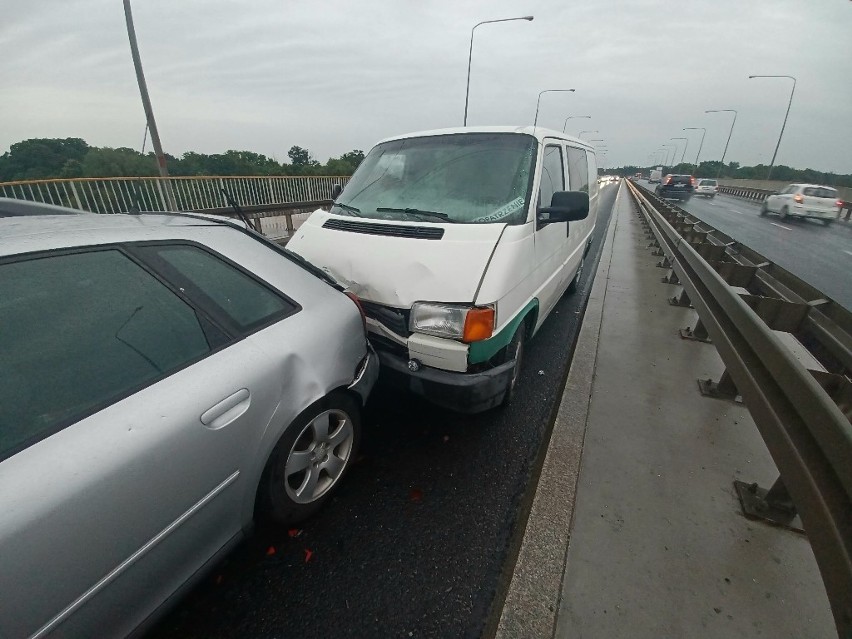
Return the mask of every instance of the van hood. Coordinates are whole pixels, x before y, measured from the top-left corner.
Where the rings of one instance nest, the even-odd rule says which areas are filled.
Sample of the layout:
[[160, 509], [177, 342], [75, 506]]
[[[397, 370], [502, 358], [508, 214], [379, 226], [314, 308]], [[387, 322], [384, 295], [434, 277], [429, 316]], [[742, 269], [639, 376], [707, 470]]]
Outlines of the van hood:
[[[389, 221], [336, 215], [318, 209], [297, 231], [286, 247], [328, 273], [336, 280], [364, 300], [398, 308], [409, 308], [417, 301], [472, 303], [494, 249], [506, 224], [466, 224]], [[416, 237], [399, 237], [398, 233], [422, 236]], [[428, 239], [421, 235], [441, 236]]]

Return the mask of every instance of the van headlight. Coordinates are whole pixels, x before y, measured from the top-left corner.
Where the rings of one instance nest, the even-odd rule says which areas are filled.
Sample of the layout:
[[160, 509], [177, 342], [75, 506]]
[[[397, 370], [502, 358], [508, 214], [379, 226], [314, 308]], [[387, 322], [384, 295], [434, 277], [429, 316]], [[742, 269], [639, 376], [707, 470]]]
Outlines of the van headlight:
[[417, 302], [412, 306], [409, 323], [410, 331], [441, 337], [460, 340], [466, 342], [473, 342], [483, 340], [492, 336], [495, 323], [495, 311], [493, 306], [471, 306], [446, 304], [426, 302]]

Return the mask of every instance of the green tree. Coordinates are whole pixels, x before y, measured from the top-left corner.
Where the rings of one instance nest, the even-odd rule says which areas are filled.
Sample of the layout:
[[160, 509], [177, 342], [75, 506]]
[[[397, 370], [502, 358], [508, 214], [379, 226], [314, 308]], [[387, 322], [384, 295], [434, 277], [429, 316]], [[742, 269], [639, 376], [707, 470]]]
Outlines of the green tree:
[[59, 176], [67, 161], [72, 160], [81, 161], [90, 148], [86, 142], [79, 138], [66, 138], [64, 139], [29, 139], [11, 145], [10, 150], [0, 158], [0, 181], [26, 180], [50, 178]]

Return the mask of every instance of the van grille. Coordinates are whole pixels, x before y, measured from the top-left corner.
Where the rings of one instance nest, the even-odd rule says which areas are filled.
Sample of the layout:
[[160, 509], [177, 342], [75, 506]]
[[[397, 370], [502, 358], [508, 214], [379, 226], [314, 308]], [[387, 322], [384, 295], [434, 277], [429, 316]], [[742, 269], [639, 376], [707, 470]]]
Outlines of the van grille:
[[333, 218], [328, 220], [323, 224], [323, 228], [342, 231], [366, 234], [410, 238], [418, 239], [439, 240], [443, 237], [444, 229], [440, 227], [428, 227], [395, 225], [344, 220]]
[[393, 332], [402, 337], [407, 337], [411, 334], [408, 327], [410, 310], [406, 309], [397, 309], [361, 300], [361, 304], [366, 316], [378, 321]]

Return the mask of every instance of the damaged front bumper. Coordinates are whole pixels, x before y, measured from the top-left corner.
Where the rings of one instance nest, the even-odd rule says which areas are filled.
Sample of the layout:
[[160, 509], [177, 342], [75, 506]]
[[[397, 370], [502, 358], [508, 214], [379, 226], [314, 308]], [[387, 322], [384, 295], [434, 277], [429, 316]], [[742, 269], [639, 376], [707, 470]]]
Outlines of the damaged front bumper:
[[511, 381], [514, 361], [508, 362], [482, 372], [474, 373], [451, 372], [423, 366], [418, 372], [409, 371], [408, 360], [402, 356], [380, 349], [378, 352], [382, 370], [381, 379], [394, 386], [402, 388], [422, 397], [439, 406], [463, 413], [479, 413], [498, 406], [502, 403]]

